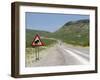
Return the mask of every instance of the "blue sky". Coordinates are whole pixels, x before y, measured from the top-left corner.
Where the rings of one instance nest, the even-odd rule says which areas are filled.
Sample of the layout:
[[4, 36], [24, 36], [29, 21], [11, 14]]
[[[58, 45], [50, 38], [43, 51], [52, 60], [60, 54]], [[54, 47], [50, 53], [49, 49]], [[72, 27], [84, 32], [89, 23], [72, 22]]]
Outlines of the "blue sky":
[[89, 19], [89, 15], [83, 15], [69, 14], [60, 14], [46, 13], [36, 13], [26, 12], [25, 16], [26, 18], [25, 17], [26, 23], [26, 28], [28, 29], [41, 30], [46, 31], [53, 32], [57, 30], [61, 27], [66, 23], [70, 21], [74, 21], [82, 19]]

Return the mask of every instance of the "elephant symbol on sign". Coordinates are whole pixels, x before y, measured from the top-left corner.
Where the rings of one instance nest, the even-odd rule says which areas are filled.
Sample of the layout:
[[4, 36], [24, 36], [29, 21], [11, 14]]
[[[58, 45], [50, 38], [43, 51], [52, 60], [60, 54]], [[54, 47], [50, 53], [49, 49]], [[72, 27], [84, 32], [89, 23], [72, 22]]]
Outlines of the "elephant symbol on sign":
[[35, 44], [38, 44], [39, 42], [39, 40], [37, 40], [36, 39]]

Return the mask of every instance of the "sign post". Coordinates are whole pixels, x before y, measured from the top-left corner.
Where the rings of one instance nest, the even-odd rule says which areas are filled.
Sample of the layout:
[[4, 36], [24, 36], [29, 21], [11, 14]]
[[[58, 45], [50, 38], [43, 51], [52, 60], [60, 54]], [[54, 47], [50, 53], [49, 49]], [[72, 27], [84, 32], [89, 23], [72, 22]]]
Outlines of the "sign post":
[[40, 56], [39, 58], [39, 48], [40, 46], [44, 46], [44, 44], [41, 40], [39, 35], [37, 33], [36, 36], [35, 36], [33, 41], [32, 42], [32, 46], [34, 47], [35, 51], [34, 50], [35, 54], [35, 60], [39, 60]]

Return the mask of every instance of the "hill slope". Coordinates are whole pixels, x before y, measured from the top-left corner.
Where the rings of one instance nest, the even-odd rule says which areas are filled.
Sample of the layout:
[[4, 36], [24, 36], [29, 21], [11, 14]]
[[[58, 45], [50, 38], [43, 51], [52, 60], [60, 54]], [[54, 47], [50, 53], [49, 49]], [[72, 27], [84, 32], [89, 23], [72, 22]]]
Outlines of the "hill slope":
[[[85, 20], [71, 21], [64, 24], [61, 28], [54, 32], [53, 33], [45, 31], [33, 30], [26, 29], [26, 47], [30, 47], [31, 45], [31, 41], [32, 43], [33, 37], [37, 34], [38, 34], [42, 37], [47, 38], [53, 38], [58, 39], [66, 43], [72, 44], [75, 45], [85, 46], [89, 46], [89, 20], [85, 19], [87, 20]], [[45, 41], [47, 45], [51, 44], [52, 43], [56, 42], [56, 41], [48, 39], [43, 39], [44, 43]]]
[[63, 27], [60, 28], [60, 29], [53, 33], [53, 36], [56, 38], [60, 39], [65, 42], [68, 43], [76, 45], [87, 46], [89, 46], [89, 20], [77, 20], [79, 21], [69, 22], [64, 24]]

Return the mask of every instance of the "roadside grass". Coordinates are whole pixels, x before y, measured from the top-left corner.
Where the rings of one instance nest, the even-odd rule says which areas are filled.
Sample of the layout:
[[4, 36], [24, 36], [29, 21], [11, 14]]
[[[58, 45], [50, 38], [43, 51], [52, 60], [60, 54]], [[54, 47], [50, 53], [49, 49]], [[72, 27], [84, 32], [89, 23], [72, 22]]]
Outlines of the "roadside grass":
[[85, 47], [89, 46], [89, 39], [83, 36], [84, 37], [79, 38], [81, 37], [69, 37], [69, 39], [65, 38], [67, 39], [63, 39], [63, 43], [64, 42], [68, 44], [72, 44], [72, 45]]
[[45, 46], [49, 47], [50, 46], [51, 46], [56, 43], [58, 42], [56, 40], [46, 39], [45, 38], [41, 40], [44, 42]]
[[61, 35], [57, 36], [53, 36], [57, 39], [60, 40], [65, 43], [77, 46], [88, 47], [89, 45], [89, 36], [85, 34], [80, 36], [77, 36], [80, 34], [67, 34], [63, 36]]
[[[32, 47], [30, 44], [30, 46], [26, 46], [26, 47], [25, 51], [26, 49], [25, 53], [25, 66], [27, 67], [32, 65], [36, 60], [35, 61], [36, 55], [36, 51], [35, 53], [36, 47]], [[56, 40], [46, 39], [42, 39], [42, 40], [45, 44], [45, 46], [40, 46], [39, 47], [38, 46], [39, 50], [40, 57], [44, 55], [46, 54], [41, 53], [41, 51], [47, 49], [51, 47], [55, 44], [56, 44], [57, 41]], [[31, 42], [30, 41], [30, 43], [31, 43]]]

